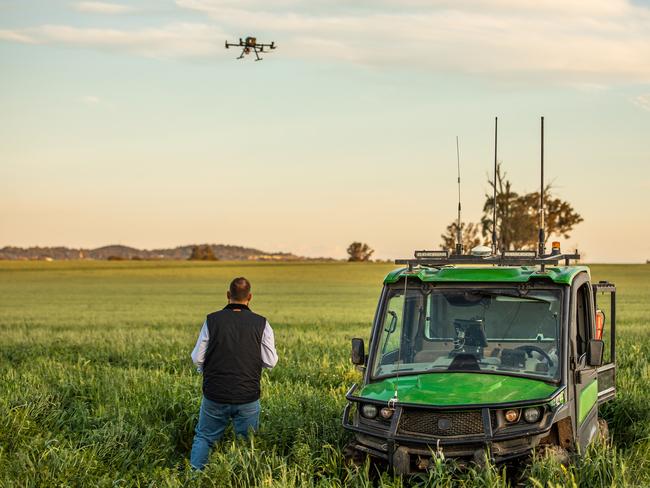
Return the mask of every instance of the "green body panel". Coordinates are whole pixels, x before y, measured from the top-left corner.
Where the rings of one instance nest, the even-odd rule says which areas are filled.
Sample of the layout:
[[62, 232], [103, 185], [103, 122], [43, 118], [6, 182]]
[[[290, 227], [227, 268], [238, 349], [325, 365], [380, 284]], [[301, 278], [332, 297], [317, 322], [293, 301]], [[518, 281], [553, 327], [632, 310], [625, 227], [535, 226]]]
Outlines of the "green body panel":
[[398, 269], [391, 272], [384, 278], [384, 284], [395, 283], [404, 276], [416, 278], [423, 282], [438, 282], [442, 283], [467, 282], [527, 283], [531, 278], [547, 278], [555, 283], [570, 285], [577, 274], [581, 272], [589, 272], [589, 267], [583, 266], [549, 267], [543, 272], [537, 267], [520, 266], [520, 267], [473, 266], [471, 267], [446, 267], [438, 269], [434, 268], [416, 268], [409, 272], [406, 268]]
[[472, 373], [425, 373], [425, 374], [405, 376], [398, 379], [390, 378], [365, 385], [356, 396], [364, 398], [386, 402], [394, 396], [395, 385], [398, 381], [398, 396], [400, 402], [435, 406], [461, 406], [498, 403], [504, 403], [535, 400], [545, 400], [558, 390], [557, 386], [551, 385], [539, 380], [492, 374]]
[[579, 413], [578, 417], [578, 423], [581, 424], [587, 416], [596, 402], [598, 397], [598, 387], [597, 380], [596, 379], [587, 386], [580, 392], [578, 409]]

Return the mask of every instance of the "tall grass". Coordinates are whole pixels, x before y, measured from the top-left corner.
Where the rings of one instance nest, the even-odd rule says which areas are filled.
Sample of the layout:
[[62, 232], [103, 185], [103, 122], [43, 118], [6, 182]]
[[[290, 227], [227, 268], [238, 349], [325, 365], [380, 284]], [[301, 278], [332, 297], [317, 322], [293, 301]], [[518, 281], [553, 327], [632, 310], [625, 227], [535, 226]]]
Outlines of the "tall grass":
[[[650, 294], [650, 266], [594, 266], [594, 279], [610, 279], [619, 285], [618, 397], [602, 410], [613, 435], [612, 445], [595, 445], [566, 469], [549, 459], [538, 459], [517, 478], [497, 467], [463, 468], [439, 456], [430, 472], [409, 481], [376, 472], [369, 464], [356, 469], [345, 465], [341, 451], [348, 438], [340, 426], [345, 391], [359, 376], [349, 362], [349, 338], [367, 337], [382, 278], [392, 265], [201, 263], [12, 263], [0, 263], [0, 486], [372, 486], [401, 487], [407, 483], [423, 486], [650, 486], [650, 342], [644, 313]], [[235, 441], [231, 431], [215, 450], [204, 473], [191, 473], [187, 463], [200, 400], [200, 379], [188, 357], [205, 314], [222, 306], [226, 287], [232, 277], [244, 274], [254, 283], [253, 309], [267, 316], [275, 329], [280, 361], [274, 370], [263, 375], [261, 432], [250, 442]]]

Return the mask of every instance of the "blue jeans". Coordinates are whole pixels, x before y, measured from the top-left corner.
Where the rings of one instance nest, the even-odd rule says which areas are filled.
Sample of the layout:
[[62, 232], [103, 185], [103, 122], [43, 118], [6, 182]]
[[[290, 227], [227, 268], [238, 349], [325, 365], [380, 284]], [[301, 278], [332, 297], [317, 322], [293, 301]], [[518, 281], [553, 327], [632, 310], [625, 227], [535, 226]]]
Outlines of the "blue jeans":
[[227, 426], [232, 418], [235, 432], [237, 436], [247, 437], [250, 429], [257, 431], [259, 422], [260, 404], [259, 400], [250, 403], [240, 404], [226, 404], [213, 402], [204, 396], [201, 404], [198, 423], [195, 432], [190, 459], [190, 464], [194, 469], [201, 470], [207, 462], [210, 448], [221, 438]]

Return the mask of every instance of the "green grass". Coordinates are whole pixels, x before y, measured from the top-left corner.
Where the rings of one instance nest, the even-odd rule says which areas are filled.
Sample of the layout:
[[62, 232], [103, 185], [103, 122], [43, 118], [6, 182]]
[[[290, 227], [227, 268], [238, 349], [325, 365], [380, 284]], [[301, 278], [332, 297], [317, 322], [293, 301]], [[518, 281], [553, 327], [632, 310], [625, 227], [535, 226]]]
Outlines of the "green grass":
[[[0, 486], [371, 486], [367, 468], [356, 470], [345, 467], [341, 451], [348, 437], [340, 426], [345, 391], [359, 376], [349, 362], [350, 337], [367, 337], [384, 274], [394, 266], [384, 264], [117, 262], [16, 263], [0, 261]], [[234, 443], [231, 435], [215, 449], [205, 473], [193, 476], [186, 467], [200, 400], [200, 379], [188, 358], [205, 315], [223, 306], [227, 284], [236, 275], [246, 275], [254, 285], [253, 309], [268, 317], [275, 329], [280, 363], [263, 377], [262, 430], [252, 443]], [[525, 486], [650, 486], [650, 337], [645, 315], [650, 294], [650, 266], [593, 266], [594, 279], [609, 279], [618, 285], [619, 366], [617, 399], [603, 410], [615, 439], [611, 447], [596, 445], [567, 469], [540, 458], [525, 472]], [[409, 481], [417, 484], [447, 486], [507, 486], [510, 482], [499, 468], [463, 470], [442, 458], [427, 476]], [[401, 486], [405, 481], [386, 475], [374, 482], [382, 486]]]

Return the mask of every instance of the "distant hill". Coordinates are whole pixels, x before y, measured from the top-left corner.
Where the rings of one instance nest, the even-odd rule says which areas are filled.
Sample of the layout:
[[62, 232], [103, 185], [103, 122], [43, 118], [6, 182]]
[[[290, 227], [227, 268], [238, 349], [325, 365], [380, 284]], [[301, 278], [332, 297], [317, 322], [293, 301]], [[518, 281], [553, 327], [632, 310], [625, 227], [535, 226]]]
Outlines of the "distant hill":
[[[70, 260], [79, 259], [112, 260], [184, 260], [189, 258], [194, 245], [188, 245], [165, 249], [155, 249], [149, 250], [120, 245], [110, 245], [92, 249], [78, 249], [63, 247], [36, 247], [24, 248], [8, 246], [0, 249], [0, 259], [9, 260]], [[209, 244], [218, 260], [249, 260], [272, 261], [287, 261], [308, 259], [290, 253], [282, 252], [268, 252], [253, 248], [232, 245], [216, 244]]]

